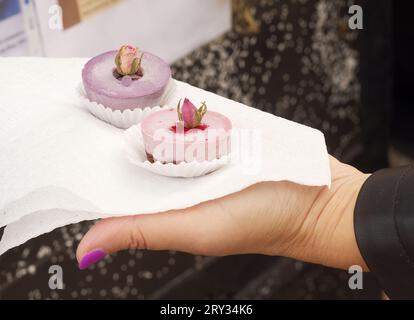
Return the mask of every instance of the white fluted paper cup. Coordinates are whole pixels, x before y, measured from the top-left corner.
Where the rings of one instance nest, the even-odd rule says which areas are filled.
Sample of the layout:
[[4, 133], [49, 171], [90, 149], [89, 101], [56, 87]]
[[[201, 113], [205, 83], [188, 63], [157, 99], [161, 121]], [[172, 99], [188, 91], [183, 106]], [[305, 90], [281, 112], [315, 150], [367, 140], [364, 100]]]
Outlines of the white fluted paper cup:
[[163, 96], [160, 101], [160, 106], [151, 106], [144, 108], [129, 109], [121, 111], [122, 110], [114, 110], [96, 102], [89, 100], [81, 83], [78, 87], [78, 93], [82, 106], [86, 108], [89, 112], [97, 118], [118, 128], [123, 129], [127, 129], [134, 125], [141, 123], [145, 117], [154, 112], [167, 108], [166, 103], [172, 99], [176, 85], [175, 80], [171, 79]]

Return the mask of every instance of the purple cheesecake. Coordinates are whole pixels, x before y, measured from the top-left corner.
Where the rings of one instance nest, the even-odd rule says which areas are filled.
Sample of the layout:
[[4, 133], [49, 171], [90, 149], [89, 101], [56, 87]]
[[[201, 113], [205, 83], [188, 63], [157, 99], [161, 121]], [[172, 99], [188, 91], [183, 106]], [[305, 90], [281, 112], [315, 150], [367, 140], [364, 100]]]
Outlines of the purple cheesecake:
[[198, 162], [215, 160], [229, 154], [230, 150], [230, 139], [232, 127], [231, 121], [226, 117], [220, 113], [207, 110], [205, 103], [198, 109], [187, 99], [185, 99], [181, 108], [179, 103], [178, 109], [172, 109], [162, 110], [154, 113], [145, 118], [141, 125], [141, 129], [148, 161], [152, 162], [159, 161], [163, 163], [174, 163], [198, 161]]
[[113, 110], [121, 110], [151, 107], [160, 105], [160, 101], [168, 85], [171, 78], [171, 70], [168, 64], [160, 58], [150, 53], [146, 52], [141, 53], [139, 50], [130, 46], [124, 46], [118, 51], [112, 51], [104, 53], [93, 58], [86, 63], [82, 72], [83, 85], [88, 99], [98, 103]]

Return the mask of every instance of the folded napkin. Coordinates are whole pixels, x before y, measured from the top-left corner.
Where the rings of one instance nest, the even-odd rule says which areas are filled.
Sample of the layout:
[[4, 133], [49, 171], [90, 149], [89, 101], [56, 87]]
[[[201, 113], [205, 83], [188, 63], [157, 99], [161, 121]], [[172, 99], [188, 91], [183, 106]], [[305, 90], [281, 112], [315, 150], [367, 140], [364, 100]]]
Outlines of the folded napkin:
[[193, 179], [171, 178], [157, 175], [132, 165], [125, 156], [123, 130], [115, 128], [95, 118], [80, 106], [76, 89], [81, 80], [81, 71], [86, 59], [6, 58], [0, 58], [0, 153], [0, 228], [7, 225], [0, 243], [0, 254], [33, 238], [61, 226], [82, 221], [113, 216], [154, 213], [187, 207], [236, 192], [261, 181], [277, 181], [286, 180], [310, 186], [331, 186], [329, 159], [323, 135], [320, 131], [286, 120], [205, 91], [178, 81], [175, 96], [187, 97], [195, 102], [206, 101], [210, 110], [219, 111], [230, 118], [235, 128], [258, 133], [254, 137], [248, 161], [229, 165], [209, 175]]

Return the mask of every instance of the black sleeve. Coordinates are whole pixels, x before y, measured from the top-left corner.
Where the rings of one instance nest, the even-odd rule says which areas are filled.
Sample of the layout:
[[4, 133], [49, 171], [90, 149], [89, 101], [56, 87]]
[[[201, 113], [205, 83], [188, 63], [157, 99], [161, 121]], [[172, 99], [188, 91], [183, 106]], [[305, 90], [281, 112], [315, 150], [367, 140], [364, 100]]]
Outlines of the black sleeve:
[[376, 276], [384, 290], [391, 299], [414, 299], [414, 165], [406, 167], [382, 170], [373, 174], [364, 184], [359, 194], [355, 209], [354, 223], [357, 242], [362, 255], [371, 272]]

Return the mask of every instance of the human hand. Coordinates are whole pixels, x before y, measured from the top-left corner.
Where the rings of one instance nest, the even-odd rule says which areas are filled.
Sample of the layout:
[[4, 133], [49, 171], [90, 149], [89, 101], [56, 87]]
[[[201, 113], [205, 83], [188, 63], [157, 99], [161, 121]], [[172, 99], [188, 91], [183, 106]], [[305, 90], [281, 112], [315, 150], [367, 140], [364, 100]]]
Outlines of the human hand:
[[173, 250], [209, 256], [219, 256], [250, 253], [287, 256], [301, 260], [346, 269], [355, 264], [367, 268], [359, 252], [354, 234], [353, 213], [357, 196], [362, 185], [368, 177], [352, 167], [344, 164], [331, 157], [332, 185], [331, 189], [319, 187], [308, 187], [286, 182], [265, 182], [257, 184], [239, 192], [186, 209], [148, 215], [141, 215], [104, 219], [95, 224], [82, 240], [77, 249], [77, 257], [82, 270], [105, 256], [104, 255], [131, 248], [150, 250]]

